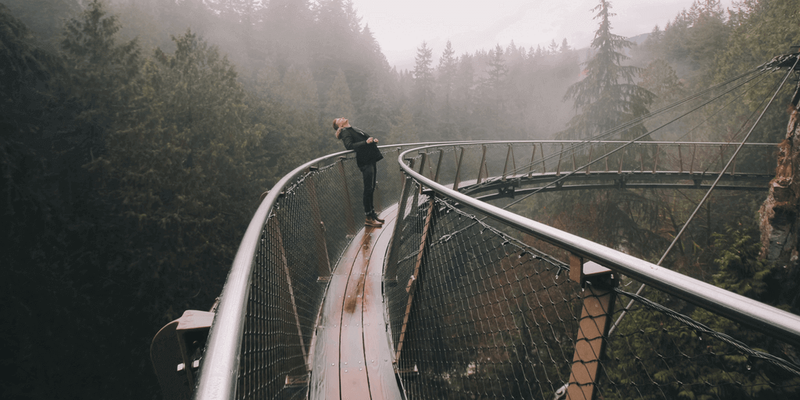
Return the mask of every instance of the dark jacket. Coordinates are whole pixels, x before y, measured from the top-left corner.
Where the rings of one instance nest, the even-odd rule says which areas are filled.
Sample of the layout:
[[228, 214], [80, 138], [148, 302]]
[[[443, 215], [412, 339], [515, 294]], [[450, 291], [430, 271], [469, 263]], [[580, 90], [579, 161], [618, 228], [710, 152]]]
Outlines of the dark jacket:
[[383, 158], [382, 154], [375, 143], [366, 143], [366, 141], [370, 136], [359, 129], [351, 126], [347, 128], [343, 128], [340, 133], [339, 137], [342, 141], [346, 149], [351, 150], [355, 150], [357, 164], [359, 168], [366, 165], [375, 163]]

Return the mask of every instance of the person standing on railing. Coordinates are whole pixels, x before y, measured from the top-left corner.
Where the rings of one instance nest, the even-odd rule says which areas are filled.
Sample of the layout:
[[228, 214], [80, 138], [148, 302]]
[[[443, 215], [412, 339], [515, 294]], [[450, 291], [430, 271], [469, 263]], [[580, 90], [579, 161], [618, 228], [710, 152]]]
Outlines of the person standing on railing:
[[374, 209], [373, 202], [373, 196], [376, 184], [377, 169], [376, 163], [383, 158], [382, 154], [377, 147], [378, 139], [370, 136], [365, 132], [350, 125], [349, 121], [346, 118], [342, 117], [333, 120], [333, 127], [336, 132], [336, 137], [342, 141], [346, 149], [351, 150], [355, 150], [357, 166], [362, 173], [363, 181], [363, 204], [365, 212], [365, 226], [376, 227], [382, 227], [384, 220], [380, 219]]

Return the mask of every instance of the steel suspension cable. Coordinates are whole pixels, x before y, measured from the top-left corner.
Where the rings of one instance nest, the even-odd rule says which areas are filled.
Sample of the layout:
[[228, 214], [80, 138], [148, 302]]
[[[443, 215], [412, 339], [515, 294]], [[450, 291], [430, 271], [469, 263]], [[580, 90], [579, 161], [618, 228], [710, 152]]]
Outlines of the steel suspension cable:
[[[712, 192], [714, 190], [724, 174], [731, 165], [740, 151], [751, 135], [755, 128], [760, 122], [762, 118], [771, 105], [778, 94], [785, 84], [789, 77], [797, 66], [800, 57], [797, 57], [794, 64], [788, 71], [786, 75], [778, 86], [767, 104], [739, 145], [711, 186], [673, 240], [656, 265], [660, 265], [673, 248], [697, 213], [707, 200]], [[625, 316], [635, 300], [632, 299], [622, 311], [620, 315], [614, 323], [609, 329], [608, 336], [612, 334]], [[637, 297], [643, 290], [645, 286], [643, 283], [636, 292]]]
[[[636, 125], [646, 120], [657, 116], [724, 86], [743, 78], [752, 74], [758, 74], [753, 77], [716, 97], [712, 98], [712, 101], [720, 98], [759, 77], [765, 75], [765, 71], [762, 65], [719, 84], [713, 86], [696, 93], [692, 95], [665, 106], [660, 109], [635, 118], [590, 138], [586, 139], [567, 148], [566, 151], [575, 150], [579, 149], [594, 141], [602, 140], [607, 137]], [[527, 163], [511, 172], [516, 173], [531, 166], [533, 164]], [[557, 156], [554, 154], [549, 156], [545, 157], [544, 162]], [[680, 116], [682, 117], [696, 110], [694, 109]], [[476, 187], [482, 187], [483, 184]]]
[[506, 209], [542, 191], [551, 186], [560, 182], [582, 170], [621, 150], [650, 135], [656, 132], [670, 124], [703, 107], [725, 95], [741, 87], [744, 83], [730, 89], [724, 93], [705, 102], [663, 124], [656, 128], [628, 141], [619, 147], [610, 151], [594, 160], [589, 162], [557, 179], [554, 180], [517, 200], [513, 201], [502, 208]]
[[[709, 88], [664, 107], [656, 111], [623, 123], [612, 129], [568, 147], [565, 151], [575, 150], [579, 149], [594, 141], [601, 140], [607, 137], [636, 125], [647, 119], [654, 117], [699, 97], [715, 89], [726, 86], [730, 83], [752, 74], [756, 75], [694, 108], [686, 112], [653, 130], [646, 133], [632, 140], [618, 148], [579, 168], [556, 180], [534, 192], [520, 199], [520, 201], [570, 176], [576, 172], [620, 150], [674, 122], [743, 86], [755, 79], [765, 74], [765, 70], [760, 67], [739, 75], [722, 83]], [[488, 180], [467, 190], [464, 193], [469, 193], [493, 182], [495, 180]], [[515, 174], [534, 164], [528, 163], [512, 171]], [[555, 158], [556, 154], [544, 158], [542, 162]], [[518, 201], [508, 205], [507, 207], [517, 203]]]
[[[707, 118], [700, 122], [686, 133], [680, 137], [673, 141], [673, 143], [677, 143], [714, 117], [734, 103], [739, 97], [735, 97], [719, 109], [715, 111]], [[760, 74], [747, 82], [749, 82], [760, 77], [759, 81], [754, 84], [754, 86], [759, 83], [769, 74]], [[727, 141], [730, 142], [731, 140]], [[744, 92], [747, 93], [747, 91]]]
[[[578, 172], [623, 149], [641, 139], [652, 134], [670, 124], [701, 108], [723, 96], [724, 96], [756, 78], [755, 77], [728, 90], [724, 93], [709, 100], [697, 106], [691, 110], [665, 123], [660, 126], [633, 139], [613, 150], [584, 165], [541, 187], [517, 200], [511, 202], [500, 208], [506, 209], [532, 196], [557, 183], [562, 181]], [[468, 194], [477, 189], [483, 187], [486, 183], [473, 186], [463, 192]], [[462, 228], [467, 230], [472, 225]], [[756, 72], [763, 72], [761, 69]], [[742, 74], [741, 77], [748, 74]], [[583, 142], [588, 144], [588, 141]]]

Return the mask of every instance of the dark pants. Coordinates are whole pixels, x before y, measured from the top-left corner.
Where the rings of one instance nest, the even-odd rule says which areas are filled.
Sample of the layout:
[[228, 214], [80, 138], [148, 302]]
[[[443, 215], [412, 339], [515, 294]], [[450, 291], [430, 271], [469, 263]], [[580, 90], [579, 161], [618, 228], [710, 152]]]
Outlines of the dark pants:
[[359, 167], [362, 173], [363, 179], [363, 185], [364, 189], [363, 194], [363, 204], [366, 216], [372, 213], [374, 209], [373, 202], [373, 196], [376, 185], [377, 168], [375, 163], [372, 163]]

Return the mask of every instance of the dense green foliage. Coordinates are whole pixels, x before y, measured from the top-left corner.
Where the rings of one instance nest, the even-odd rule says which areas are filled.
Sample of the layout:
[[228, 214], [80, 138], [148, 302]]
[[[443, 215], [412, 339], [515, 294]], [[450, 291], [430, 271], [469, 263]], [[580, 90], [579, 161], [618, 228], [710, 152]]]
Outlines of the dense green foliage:
[[[3, 241], [0, 286], [6, 297], [2, 307], [5, 375], [0, 390], [1, 398], [157, 398], [159, 394], [148, 356], [149, 341], [159, 328], [188, 309], [208, 309], [220, 291], [237, 246], [262, 191], [301, 161], [342, 148], [333, 138], [329, 121], [343, 115], [388, 143], [446, 139], [547, 138], [568, 127], [575, 137], [589, 136], [644, 113], [651, 100], [654, 108], [742, 72], [790, 49], [800, 35], [797, 3], [792, 0], [744, 0], [726, 13], [715, 0], [699, 1], [662, 30], [657, 28], [642, 45], [628, 49], [629, 42], [611, 33], [607, 1], [597, 6], [600, 28], [591, 50], [575, 50], [565, 41], [534, 49], [508, 45], [461, 55], [451, 45], [437, 50], [421, 43], [413, 72], [390, 68], [369, 28], [346, 0], [180, 0], [0, 0], [0, 153]], [[593, 203], [556, 200], [580, 218], [565, 220], [564, 208], [551, 207], [554, 224], [652, 259], [674, 233], [694, 200], [691, 196], [628, 192]], [[730, 233], [728, 242], [717, 239], [727, 216], [741, 211], [740, 204], [721, 198], [710, 206], [707, 222], [688, 232], [672, 262], [678, 269], [756, 297], [769, 295], [770, 266], [730, 261], [733, 249], [747, 248], [751, 235]], [[771, 89], [758, 87], [717, 117], [693, 133], [693, 139], [729, 139]], [[783, 112], [766, 115], [758, 140], [777, 140], [786, 125]], [[597, 226], [611, 222], [619, 235], [616, 243]], [[764, 299], [780, 305], [780, 294]], [[757, 271], [742, 280], [742, 271]]]

